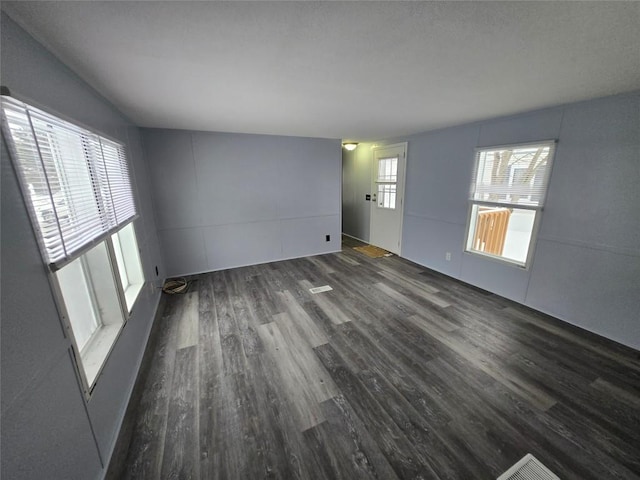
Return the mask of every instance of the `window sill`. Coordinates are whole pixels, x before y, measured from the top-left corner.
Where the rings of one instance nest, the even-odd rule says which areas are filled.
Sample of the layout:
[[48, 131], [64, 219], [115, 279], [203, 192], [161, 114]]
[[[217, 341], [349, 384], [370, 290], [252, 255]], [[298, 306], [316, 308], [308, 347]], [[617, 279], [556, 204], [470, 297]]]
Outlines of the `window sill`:
[[520, 268], [521, 269], [528, 270], [529, 266], [525, 263], [512, 259], [505, 257], [495, 255], [484, 252], [469, 249], [464, 251], [464, 253], [480, 257], [491, 260], [511, 266]]
[[124, 324], [113, 324], [103, 326], [94, 333], [92, 337], [82, 351], [81, 354], [82, 363], [89, 388], [91, 389], [110, 351], [113, 346], [118, 335]]

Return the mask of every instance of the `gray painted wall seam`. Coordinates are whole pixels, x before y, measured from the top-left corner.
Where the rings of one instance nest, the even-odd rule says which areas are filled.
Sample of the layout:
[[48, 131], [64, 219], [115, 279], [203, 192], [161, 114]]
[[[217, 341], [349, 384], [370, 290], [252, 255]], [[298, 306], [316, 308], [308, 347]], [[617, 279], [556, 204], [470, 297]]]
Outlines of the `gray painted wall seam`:
[[[274, 218], [269, 218], [254, 220], [213, 224], [207, 224], [198, 226], [202, 228], [211, 227], [219, 227], [250, 224], [259, 223], [278, 222], [290, 220], [297, 220], [319, 218], [326, 218], [338, 215], [337, 211], [336, 213], [324, 214], [319, 215], [297, 216]], [[158, 232], [186, 230], [197, 228], [193, 226], [188, 226], [186, 227], [175, 227], [158, 229]]]
[[485, 125], [485, 123], [483, 122], [479, 122], [478, 125], [478, 133], [477, 138], [475, 144], [477, 149], [479, 145], [480, 147], [480, 141], [482, 137], [482, 131]]
[[[283, 221], [281, 217], [281, 206], [279, 201], [275, 201], [275, 213], [277, 218], [278, 226], [279, 254], [280, 258], [284, 256], [285, 247], [283, 235]], [[276, 163], [277, 176], [278, 180], [282, 182], [283, 174], [283, 167], [280, 162]], [[281, 186], [278, 187], [281, 188]]]
[[[155, 202], [153, 189], [149, 189], [149, 196], [151, 200], [151, 210], [152, 220], [154, 227], [153, 233], [153, 237], [157, 245], [161, 244], [158, 236], [158, 215], [156, 211], [156, 202]], [[146, 171], [149, 172], [149, 159], [144, 142], [140, 138], [140, 147], [142, 155], [142, 161]], [[162, 249], [157, 249], [160, 256], [160, 262], [159, 268], [166, 264], [163, 255]], [[154, 281], [157, 281], [158, 277], [153, 277]]]
[[284, 220], [279, 218], [277, 221], [278, 221], [279, 234], [280, 252], [280, 257], [284, 256], [285, 247], [284, 243], [283, 232], [283, 222]]
[[461, 222], [448, 220], [443, 218], [437, 217], [430, 215], [426, 215], [413, 212], [408, 212], [410, 213], [405, 213], [405, 217], [413, 217], [431, 220], [445, 223], [449, 224], [462, 226], [466, 226], [466, 222]]
[[[534, 273], [533, 271], [536, 264], [535, 259], [538, 252], [539, 241], [541, 241], [540, 234], [543, 230], [543, 226], [545, 219], [544, 207], [539, 213], [541, 217], [538, 227], [534, 230], [533, 234], [534, 236], [531, 241], [535, 242], [534, 247], [535, 249], [530, 260], [531, 263], [529, 269], [530, 271], [527, 280], [524, 295], [524, 303], [527, 304], [529, 295], [529, 290]], [[554, 154], [553, 162], [551, 168], [548, 178], [549, 186], [550, 185], [553, 178], [553, 170], [560, 146], [559, 145], [559, 139], [562, 133], [562, 128], [565, 116], [565, 108], [561, 108], [560, 120], [557, 133], [555, 137]], [[548, 195], [549, 187], [548, 187], [545, 195], [544, 202], [546, 202]]]
[[[194, 169], [194, 182], [196, 194], [198, 199], [200, 198], [200, 186], [198, 170], [198, 163], [196, 162], [194, 144], [194, 137], [193, 132], [189, 134], [190, 155], [190, 159]], [[203, 227], [204, 222], [202, 209], [203, 205], [198, 205], [198, 211], [199, 225]]]
[[539, 235], [538, 240], [579, 247], [582, 248], [602, 251], [619, 255], [633, 257], [640, 257], [640, 249], [635, 249], [594, 243], [582, 242], [578, 240], [569, 239], [560, 237], [556, 237], [548, 235]]
[[205, 265], [210, 265], [208, 249], [206, 247], [206, 240], [205, 235], [204, 228], [200, 228], [196, 227], [200, 234], [201, 244], [202, 244], [202, 248], [204, 255]]

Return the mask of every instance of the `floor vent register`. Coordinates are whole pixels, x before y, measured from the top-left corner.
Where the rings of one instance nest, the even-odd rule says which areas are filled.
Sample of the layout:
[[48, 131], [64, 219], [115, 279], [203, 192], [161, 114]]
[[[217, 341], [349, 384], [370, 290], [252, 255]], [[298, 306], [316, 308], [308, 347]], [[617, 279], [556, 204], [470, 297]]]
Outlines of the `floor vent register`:
[[531, 454], [528, 454], [512, 467], [499, 477], [497, 480], [560, 480], [559, 477], [554, 474]]
[[330, 291], [334, 289], [328, 285], [324, 285], [326, 286], [323, 286], [311, 288], [308, 290], [313, 294], [315, 294]]

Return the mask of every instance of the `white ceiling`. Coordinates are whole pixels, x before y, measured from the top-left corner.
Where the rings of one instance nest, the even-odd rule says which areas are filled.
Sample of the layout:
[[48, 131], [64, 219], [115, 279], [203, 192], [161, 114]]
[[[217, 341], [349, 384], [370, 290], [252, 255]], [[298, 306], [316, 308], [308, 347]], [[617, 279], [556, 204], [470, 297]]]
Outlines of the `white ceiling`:
[[48, 2], [2, 2], [8, 14], [140, 126], [370, 140], [407, 134], [579, 100], [640, 89], [640, 3], [576, 2], [337, 2]]

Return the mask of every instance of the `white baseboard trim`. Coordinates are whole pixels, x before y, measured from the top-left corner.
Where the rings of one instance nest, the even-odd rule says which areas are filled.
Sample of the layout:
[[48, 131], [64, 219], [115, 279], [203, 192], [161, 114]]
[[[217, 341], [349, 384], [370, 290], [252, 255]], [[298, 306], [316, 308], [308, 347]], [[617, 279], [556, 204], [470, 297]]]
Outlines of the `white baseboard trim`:
[[357, 240], [366, 244], [369, 244], [369, 242], [365, 240], [359, 238], [352, 235], [347, 234], [343, 232], [342, 231], [342, 235], [346, 236], [347, 237], [351, 238], [355, 240]]

